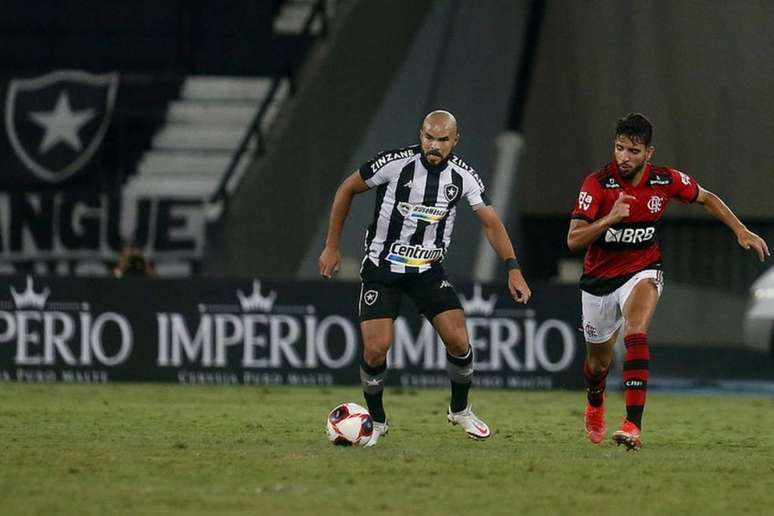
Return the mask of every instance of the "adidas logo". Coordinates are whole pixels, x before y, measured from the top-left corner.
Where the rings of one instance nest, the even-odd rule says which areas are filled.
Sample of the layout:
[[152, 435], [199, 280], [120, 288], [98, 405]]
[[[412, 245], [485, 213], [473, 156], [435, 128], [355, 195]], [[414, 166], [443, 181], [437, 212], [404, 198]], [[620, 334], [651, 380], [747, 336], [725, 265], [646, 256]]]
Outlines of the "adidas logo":
[[410, 180], [404, 184], [403, 187], [410, 188], [414, 187], [413, 186], [413, 180]]

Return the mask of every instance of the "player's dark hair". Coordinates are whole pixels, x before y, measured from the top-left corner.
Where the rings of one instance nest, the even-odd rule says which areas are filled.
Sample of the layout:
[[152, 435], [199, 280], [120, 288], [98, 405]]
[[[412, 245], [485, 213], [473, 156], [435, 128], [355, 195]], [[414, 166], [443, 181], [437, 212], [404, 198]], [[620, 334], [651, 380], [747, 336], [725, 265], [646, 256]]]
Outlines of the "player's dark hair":
[[628, 137], [634, 142], [643, 144], [647, 147], [651, 144], [653, 132], [653, 127], [651, 123], [645, 116], [640, 113], [630, 113], [619, 119], [616, 124], [615, 137], [624, 136]]

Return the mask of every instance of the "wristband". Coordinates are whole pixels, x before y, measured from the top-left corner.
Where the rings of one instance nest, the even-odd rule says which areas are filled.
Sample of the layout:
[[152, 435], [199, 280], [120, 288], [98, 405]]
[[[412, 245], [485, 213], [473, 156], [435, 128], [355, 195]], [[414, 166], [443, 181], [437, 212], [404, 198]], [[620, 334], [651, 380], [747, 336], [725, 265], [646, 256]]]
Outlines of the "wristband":
[[512, 258], [507, 258], [504, 262], [507, 273], [508, 272], [515, 269], [515, 270], [519, 270], [521, 269], [520, 265], [518, 261], [515, 257], [510, 257]]

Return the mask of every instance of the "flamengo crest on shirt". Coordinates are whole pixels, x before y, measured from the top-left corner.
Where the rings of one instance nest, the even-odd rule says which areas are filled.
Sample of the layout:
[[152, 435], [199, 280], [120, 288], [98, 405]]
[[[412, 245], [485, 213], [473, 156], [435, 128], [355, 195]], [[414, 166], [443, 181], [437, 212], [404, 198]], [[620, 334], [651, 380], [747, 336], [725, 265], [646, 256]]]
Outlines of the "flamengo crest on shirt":
[[108, 129], [115, 102], [119, 77], [117, 73], [99, 75], [73, 70], [60, 70], [39, 77], [28, 79], [13, 79], [8, 85], [5, 107], [5, 127], [11, 147], [21, 163], [39, 180], [49, 183], [59, 183], [71, 177], [82, 169], [95, 155]]

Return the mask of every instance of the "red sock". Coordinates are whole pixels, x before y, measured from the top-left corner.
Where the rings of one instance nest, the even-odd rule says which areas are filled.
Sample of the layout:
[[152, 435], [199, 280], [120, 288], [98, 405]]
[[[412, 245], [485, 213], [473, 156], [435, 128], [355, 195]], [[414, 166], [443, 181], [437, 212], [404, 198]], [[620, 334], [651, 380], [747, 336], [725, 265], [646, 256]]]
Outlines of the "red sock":
[[647, 384], [649, 377], [649, 349], [647, 341], [647, 335], [643, 333], [626, 335], [624, 339], [626, 349], [623, 369], [624, 391], [624, 397], [628, 420], [641, 428], [641, 422], [647, 394]]
[[587, 398], [590, 405], [594, 407], [598, 407], [602, 405], [604, 401], [604, 394], [606, 386], [606, 380], [608, 372], [608, 368], [598, 375], [593, 375], [587, 361], [584, 361], [583, 368], [583, 373], [587, 388]]

